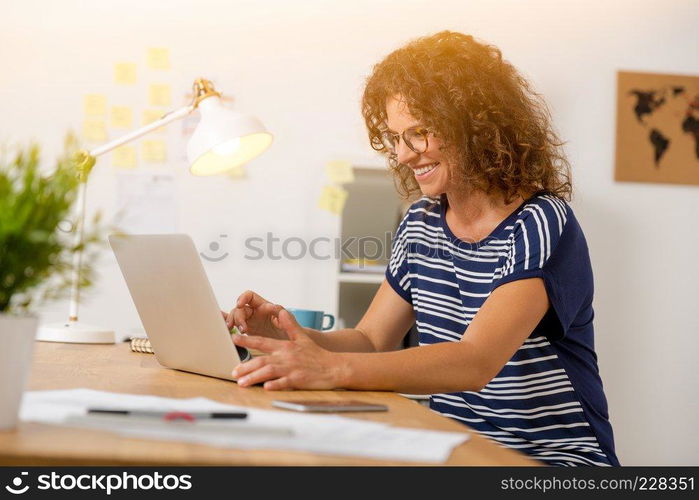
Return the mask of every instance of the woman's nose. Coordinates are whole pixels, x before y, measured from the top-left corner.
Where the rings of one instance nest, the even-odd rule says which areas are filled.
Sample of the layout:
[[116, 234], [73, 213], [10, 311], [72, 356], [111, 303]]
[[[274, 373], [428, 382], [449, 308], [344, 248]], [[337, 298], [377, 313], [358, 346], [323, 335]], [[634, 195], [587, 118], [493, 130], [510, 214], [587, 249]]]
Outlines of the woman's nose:
[[410, 149], [401, 138], [398, 142], [395, 147], [396, 155], [396, 160], [402, 164], [406, 164], [415, 159], [419, 155]]

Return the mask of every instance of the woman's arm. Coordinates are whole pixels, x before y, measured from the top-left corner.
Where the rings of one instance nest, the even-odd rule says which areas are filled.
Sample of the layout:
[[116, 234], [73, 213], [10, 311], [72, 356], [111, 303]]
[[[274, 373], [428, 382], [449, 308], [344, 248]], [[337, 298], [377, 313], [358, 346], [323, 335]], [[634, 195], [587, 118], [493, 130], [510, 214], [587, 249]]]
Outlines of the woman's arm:
[[[369, 353], [331, 353], [315, 344], [306, 332], [295, 323], [287, 313], [280, 313], [281, 325], [287, 332], [291, 341], [281, 341], [256, 337], [235, 338], [237, 345], [261, 350], [271, 354], [240, 365], [233, 372], [242, 387], [263, 382], [266, 389], [279, 390], [296, 388], [319, 389], [343, 388], [362, 390], [385, 390], [418, 394], [480, 390], [497, 374], [531, 333], [547, 311], [549, 304], [543, 281], [540, 277], [512, 282], [498, 287], [485, 302], [470, 324], [461, 341], [448, 342], [391, 352]], [[387, 284], [383, 292], [392, 293], [407, 305]], [[390, 316], [376, 319], [391, 322]], [[396, 340], [379, 335], [378, 339]], [[366, 338], [371, 338], [371, 326]]]
[[391, 390], [401, 392], [422, 394], [464, 391], [479, 391], [496, 376], [543, 318], [549, 306], [549, 302], [542, 279], [534, 278], [509, 283], [497, 288], [485, 302], [470, 324], [461, 341], [457, 342], [447, 342], [369, 357], [365, 356], [345, 355], [347, 369], [343, 372], [346, 378], [339, 383], [340, 387], [363, 390]]

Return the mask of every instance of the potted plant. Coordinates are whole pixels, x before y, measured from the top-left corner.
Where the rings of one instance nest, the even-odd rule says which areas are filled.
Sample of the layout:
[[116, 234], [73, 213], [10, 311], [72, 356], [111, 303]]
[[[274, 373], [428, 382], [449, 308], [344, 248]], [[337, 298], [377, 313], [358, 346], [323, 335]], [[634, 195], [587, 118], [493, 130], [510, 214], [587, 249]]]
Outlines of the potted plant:
[[[81, 247], [92, 248], [98, 239], [97, 230], [92, 230], [84, 237], [82, 245], [75, 244], [70, 221], [71, 208], [76, 199], [80, 182], [72, 155], [76, 149], [76, 140], [70, 135], [66, 140], [66, 149], [51, 172], [44, 172], [40, 166], [40, 149], [37, 143], [0, 152], [0, 429], [9, 429], [16, 425], [21, 397], [31, 361], [38, 320], [31, 312], [33, 306], [45, 300], [60, 297], [69, 289], [72, 254]], [[80, 278], [81, 286], [90, 285], [93, 268], [90, 264], [96, 256], [94, 252], [87, 254]]]

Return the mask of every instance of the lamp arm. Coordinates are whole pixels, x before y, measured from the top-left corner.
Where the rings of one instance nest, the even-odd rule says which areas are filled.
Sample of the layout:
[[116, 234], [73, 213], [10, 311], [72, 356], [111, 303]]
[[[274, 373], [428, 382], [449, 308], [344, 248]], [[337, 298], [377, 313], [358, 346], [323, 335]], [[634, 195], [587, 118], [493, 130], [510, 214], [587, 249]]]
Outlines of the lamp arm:
[[77, 322], [80, 296], [80, 275], [82, 264], [82, 250], [84, 239], [84, 229], [86, 189], [87, 180], [91, 169], [95, 162], [95, 158], [147, 134], [152, 131], [179, 119], [183, 118], [193, 111], [198, 103], [194, 103], [163, 115], [160, 119], [94, 149], [89, 152], [83, 151], [78, 152], [76, 159], [80, 181], [76, 203], [76, 207], [75, 246], [78, 250], [73, 255], [73, 261], [71, 281], [71, 292], [69, 316], [69, 322]]
[[120, 146], [128, 143], [174, 121], [183, 118], [192, 112], [196, 107], [192, 105], [187, 105], [177, 110], [167, 113], [157, 120], [125, 135], [96, 148], [90, 151], [88, 155], [95, 157], [102, 155]]
[[143, 127], [110, 142], [96, 148], [89, 152], [89, 156], [94, 158], [145, 135], [154, 130], [186, 116], [198, 108], [200, 102], [210, 97], [221, 97], [220, 93], [216, 91], [212, 83], [208, 80], [200, 78], [193, 83], [193, 97], [192, 102], [188, 105], [166, 114], [159, 119]]

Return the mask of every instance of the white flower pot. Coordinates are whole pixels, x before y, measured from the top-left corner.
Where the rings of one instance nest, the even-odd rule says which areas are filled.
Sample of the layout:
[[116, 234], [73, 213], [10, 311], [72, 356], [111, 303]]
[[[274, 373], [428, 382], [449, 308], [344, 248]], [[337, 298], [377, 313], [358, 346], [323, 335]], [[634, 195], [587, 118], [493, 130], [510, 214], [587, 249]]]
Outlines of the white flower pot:
[[38, 327], [38, 318], [29, 316], [16, 316], [0, 314], [0, 430], [8, 430], [16, 427], [18, 420], [18, 415], [25, 384], [31, 367], [35, 335]]

